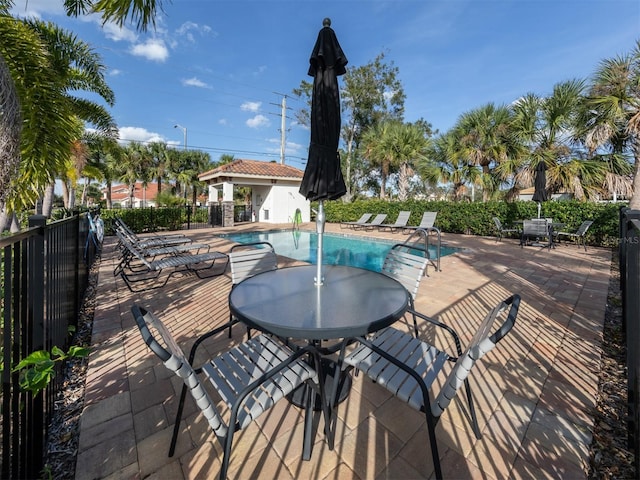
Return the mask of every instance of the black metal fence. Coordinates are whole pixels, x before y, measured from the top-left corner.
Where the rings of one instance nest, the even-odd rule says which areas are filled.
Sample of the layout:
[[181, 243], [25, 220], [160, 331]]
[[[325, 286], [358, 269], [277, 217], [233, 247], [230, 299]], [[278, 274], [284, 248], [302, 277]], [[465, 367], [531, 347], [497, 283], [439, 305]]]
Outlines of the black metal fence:
[[[112, 221], [119, 216], [135, 233], [154, 232], [165, 230], [176, 230], [206, 228], [223, 226], [223, 207], [219, 204], [205, 206], [194, 206], [188, 205], [180, 207], [151, 207], [102, 210], [102, 215], [108, 233], [112, 234]], [[234, 205], [234, 224], [253, 221], [253, 213], [251, 205]]]
[[623, 326], [626, 336], [628, 388], [628, 436], [629, 446], [634, 452], [635, 471], [640, 473], [640, 211], [622, 207], [620, 217], [620, 240], [619, 247], [620, 277], [623, 312]]
[[61, 368], [56, 369], [56, 375], [45, 389], [37, 395], [21, 390], [19, 384], [19, 373], [12, 371], [13, 367], [30, 354], [37, 351], [49, 351], [56, 346], [66, 351], [72, 339], [70, 328], [77, 326], [80, 306], [87, 287], [89, 270], [99, 247], [98, 243], [92, 239], [86, 214], [82, 214], [48, 224], [42, 216], [30, 217], [29, 230], [0, 239], [0, 254], [2, 273], [0, 277], [2, 322], [0, 331], [2, 338], [0, 367], [2, 376], [0, 440], [2, 444], [1, 469], [3, 479], [29, 479], [41, 477], [44, 458], [48, 424], [54, 412], [54, 401], [57, 391], [62, 387]]

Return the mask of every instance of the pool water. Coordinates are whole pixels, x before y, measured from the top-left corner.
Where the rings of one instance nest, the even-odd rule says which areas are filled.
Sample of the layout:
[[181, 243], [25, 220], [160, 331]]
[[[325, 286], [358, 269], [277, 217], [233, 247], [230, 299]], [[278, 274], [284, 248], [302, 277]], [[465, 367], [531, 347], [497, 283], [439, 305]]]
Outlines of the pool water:
[[[397, 242], [367, 239], [353, 236], [324, 233], [323, 238], [323, 264], [334, 265], [353, 266], [379, 272], [382, 267], [384, 259], [391, 247], [397, 243], [402, 243], [402, 238]], [[317, 233], [308, 231], [290, 230], [278, 230], [277, 231], [249, 232], [217, 235], [235, 242], [244, 244], [261, 241], [266, 241], [272, 244], [277, 254], [316, 265], [317, 257]], [[440, 254], [442, 258], [459, 250], [455, 248], [442, 246]], [[430, 258], [436, 259], [436, 248], [430, 244], [429, 249]]]

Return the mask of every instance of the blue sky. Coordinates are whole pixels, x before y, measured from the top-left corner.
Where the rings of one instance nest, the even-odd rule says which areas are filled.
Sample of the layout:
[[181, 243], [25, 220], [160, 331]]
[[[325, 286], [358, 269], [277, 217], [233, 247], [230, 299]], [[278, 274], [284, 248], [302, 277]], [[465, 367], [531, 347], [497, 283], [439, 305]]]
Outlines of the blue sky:
[[22, 16], [33, 15], [58, 24], [92, 45], [107, 66], [107, 79], [117, 98], [112, 113], [119, 127], [121, 140], [160, 141], [183, 148], [184, 132], [176, 123], [187, 129], [187, 146], [209, 152], [214, 161], [227, 152], [238, 158], [280, 161], [282, 94], [287, 94], [286, 163], [304, 170], [310, 131], [295, 123], [293, 111], [303, 106], [291, 93], [307, 75], [309, 57], [324, 16], [329, 18], [351, 66], [362, 66], [382, 52], [399, 70], [399, 78], [406, 92], [405, 121], [423, 118], [443, 133], [453, 126], [460, 115], [490, 102], [507, 105], [528, 92], [546, 96], [556, 83], [575, 78], [588, 78], [603, 59], [629, 53], [640, 38], [640, 0], [327, 0], [234, 0], [176, 0], [166, 3], [155, 30], [140, 34], [132, 27], [102, 26], [97, 18], [68, 19], [64, 14], [61, 0], [16, 0], [15, 12]]

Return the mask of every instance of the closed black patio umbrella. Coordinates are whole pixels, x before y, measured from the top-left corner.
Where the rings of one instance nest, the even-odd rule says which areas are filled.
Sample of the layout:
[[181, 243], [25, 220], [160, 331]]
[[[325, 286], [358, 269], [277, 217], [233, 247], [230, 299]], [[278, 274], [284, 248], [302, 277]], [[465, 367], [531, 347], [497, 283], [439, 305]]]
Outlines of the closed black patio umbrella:
[[544, 161], [540, 161], [536, 167], [536, 170], [534, 184], [534, 193], [532, 199], [533, 201], [538, 202], [538, 218], [540, 218], [541, 202], [548, 200], [548, 196], [546, 186], [546, 165]]
[[311, 122], [311, 135], [308, 159], [299, 192], [311, 201], [319, 201], [316, 224], [318, 236], [318, 256], [317, 260], [318, 272], [316, 283], [322, 285], [321, 265], [322, 261], [322, 238], [325, 220], [323, 200], [336, 200], [346, 193], [346, 187], [341, 170], [338, 148], [341, 125], [339, 88], [337, 77], [346, 73], [347, 59], [332, 28], [330, 18], [325, 18], [310, 57], [309, 75], [314, 77], [310, 118]]

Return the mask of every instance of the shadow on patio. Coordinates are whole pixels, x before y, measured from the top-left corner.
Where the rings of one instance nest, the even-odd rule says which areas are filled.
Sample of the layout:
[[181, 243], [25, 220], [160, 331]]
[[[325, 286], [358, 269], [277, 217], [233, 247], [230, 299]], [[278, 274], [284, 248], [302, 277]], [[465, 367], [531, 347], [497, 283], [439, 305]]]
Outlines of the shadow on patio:
[[[534, 247], [520, 248], [517, 241], [444, 234], [445, 244], [465, 249], [442, 259], [442, 272], [430, 268], [415, 302], [418, 310], [454, 326], [465, 345], [490, 307], [513, 292], [522, 295], [519, 318], [511, 334], [476, 366], [470, 377], [483, 438], [477, 441], [467, 421], [465, 402], [459, 398], [444, 414], [437, 428], [444, 478], [586, 478], [597, 389], [603, 326], [611, 257], [610, 250], [561, 245], [551, 251]], [[129, 310], [134, 301], [158, 313], [186, 352], [197, 336], [228, 320], [227, 298], [231, 284], [229, 275], [201, 280], [194, 275], [174, 278], [162, 289], [132, 295], [122, 280], [112, 274], [116, 263], [115, 240], [106, 238], [102, 256], [76, 475], [76, 479], [115, 478], [208, 478], [218, 475], [222, 449], [190, 398], [187, 402], [175, 457], [167, 457], [180, 386], [144, 345]], [[327, 450], [320, 425], [311, 461], [301, 462], [303, 414], [285, 400], [237, 435], [231, 457], [230, 478], [311, 478], [315, 479], [432, 478], [433, 470], [423, 416], [401, 404], [385, 390], [358, 375], [348, 398], [340, 406], [335, 450]], [[232, 243], [214, 236], [230, 229], [211, 229], [186, 232], [196, 241], [210, 243], [215, 250], [227, 252]], [[403, 240], [406, 235], [366, 231], [364, 235]], [[225, 345], [208, 342], [202, 355], [213, 353]], [[357, 234], [330, 223], [326, 232]], [[246, 331], [235, 327], [231, 341], [241, 341]], [[248, 224], [234, 229], [274, 228], [259, 224]], [[294, 261], [280, 257], [281, 267]]]

